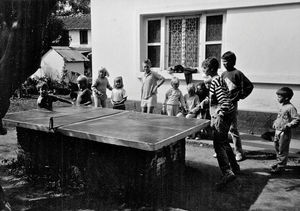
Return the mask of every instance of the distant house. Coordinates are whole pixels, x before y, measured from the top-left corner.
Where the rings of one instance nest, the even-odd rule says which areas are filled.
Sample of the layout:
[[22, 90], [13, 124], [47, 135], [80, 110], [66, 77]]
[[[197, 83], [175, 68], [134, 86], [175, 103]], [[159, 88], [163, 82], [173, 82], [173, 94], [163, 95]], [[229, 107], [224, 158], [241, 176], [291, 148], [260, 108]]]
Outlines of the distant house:
[[41, 62], [40, 69], [32, 76], [36, 76], [40, 77], [44, 76], [48, 76], [55, 80], [60, 80], [63, 74], [69, 73], [67, 74], [75, 73], [76, 75], [80, 74], [84, 74], [91, 77], [91, 20], [90, 15], [80, 15], [76, 16], [64, 16], [60, 17], [63, 22], [65, 30], [67, 30], [70, 38], [69, 46], [52, 46], [50, 50], [42, 57]]
[[86, 55], [91, 52], [91, 45], [92, 47], [91, 38], [91, 19], [90, 15], [78, 15], [74, 16], [65, 16], [61, 17], [62, 21], [63, 21], [65, 30], [67, 30], [70, 38], [70, 41], [69, 46], [73, 48], [78, 50], [85, 55]]
[[85, 69], [84, 67], [84, 63], [89, 61], [87, 57], [86, 57], [77, 50], [70, 47], [60, 46], [52, 46], [52, 47], [42, 58], [41, 62], [41, 66], [40, 69], [33, 75], [39, 77], [46, 76], [50, 77], [55, 80], [61, 80], [62, 76], [67, 72], [71, 73], [71, 71], [80, 74], [84, 74]]
[[70, 41], [69, 45], [73, 50], [77, 50], [89, 59], [89, 61], [84, 63], [85, 73], [85, 75], [90, 76], [91, 76], [92, 68], [91, 61], [92, 53], [91, 24], [91, 16], [88, 14], [84, 15], [68, 16], [62, 16], [61, 18], [63, 22], [64, 26], [64, 29], [68, 31], [68, 33]]

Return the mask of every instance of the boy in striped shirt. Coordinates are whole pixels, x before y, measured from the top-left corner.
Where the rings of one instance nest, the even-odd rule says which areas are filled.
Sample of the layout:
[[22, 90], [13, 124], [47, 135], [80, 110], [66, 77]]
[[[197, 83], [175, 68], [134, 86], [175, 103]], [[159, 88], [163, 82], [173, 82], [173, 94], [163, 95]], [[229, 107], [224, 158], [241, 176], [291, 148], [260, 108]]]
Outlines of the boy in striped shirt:
[[213, 130], [213, 142], [215, 151], [217, 155], [218, 164], [223, 175], [221, 181], [217, 183], [217, 188], [221, 187], [236, 178], [236, 174], [240, 172], [240, 168], [236, 160], [232, 149], [228, 141], [228, 134], [230, 126], [235, 116], [235, 111], [234, 106], [229, 98], [228, 93], [228, 89], [224, 81], [218, 74], [219, 63], [217, 59], [213, 57], [209, 57], [202, 64], [203, 71], [205, 75], [211, 77], [211, 83], [209, 91], [209, 100], [211, 120], [211, 126]]

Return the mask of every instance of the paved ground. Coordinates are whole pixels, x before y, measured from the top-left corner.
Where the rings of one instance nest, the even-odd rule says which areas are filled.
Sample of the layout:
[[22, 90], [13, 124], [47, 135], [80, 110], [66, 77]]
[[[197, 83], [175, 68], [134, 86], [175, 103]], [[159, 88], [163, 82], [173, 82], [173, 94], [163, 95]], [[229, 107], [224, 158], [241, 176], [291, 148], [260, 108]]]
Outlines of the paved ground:
[[[216, 159], [212, 156], [214, 152], [211, 140], [188, 140], [186, 147], [186, 170], [185, 185], [182, 190], [182, 196], [181, 201], [177, 201], [171, 207], [181, 208], [172, 210], [192, 210], [190, 211], [204, 210], [300, 210], [300, 140], [292, 140], [291, 145], [291, 157], [288, 170], [283, 175], [274, 176], [269, 173], [269, 165], [275, 160], [272, 142], [262, 140], [260, 137], [242, 134], [244, 150], [247, 152], [247, 159], [240, 163], [242, 174], [223, 191], [216, 191], [213, 184], [219, 179], [220, 175]], [[15, 210], [20, 210], [24, 208], [24, 203], [15, 199], [20, 196], [18, 186], [22, 190], [23, 181], [19, 181], [9, 175], [1, 173], [1, 183], [9, 197]], [[4, 136], [0, 136], [0, 160], [6, 159], [15, 158], [17, 149], [16, 133], [14, 129], [10, 129], [8, 135]], [[64, 201], [65, 205], [75, 203], [73, 198], [71, 202]], [[51, 209], [48, 202], [46, 210], [62, 210], [60, 209]], [[83, 205], [78, 205], [78, 201], [75, 201], [79, 208]], [[31, 189], [25, 189], [28, 191], [35, 192]], [[76, 210], [73, 205], [73, 209], [65, 209], [68, 210]], [[89, 209], [92, 210], [100, 210], [98, 209]]]
[[[250, 207], [249, 210], [300, 210], [300, 140], [294, 139], [291, 141], [290, 150], [290, 159], [287, 171], [281, 175], [273, 175], [269, 173], [268, 164], [271, 163], [266, 161], [270, 160], [273, 163], [274, 151], [273, 142], [267, 141], [257, 136], [252, 135], [242, 134], [242, 138], [243, 148], [248, 155], [249, 158], [239, 163], [242, 171], [251, 171], [256, 174], [263, 175], [268, 178], [266, 184], [256, 200]], [[193, 145], [197, 144], [212, 145], [212, 140], [188, 140]], [[193, 150], [189, 147], [187, 147], [187, 160], [189, 161], [193, 160], [198, 156], [192, 152]], [[206, 162], [216, 165], [216, 161], [206, 158]], [[259, 169], [258, 171], [254, 170], [255, 168]], [[260, 162], [264, 160], [267, 162]]]

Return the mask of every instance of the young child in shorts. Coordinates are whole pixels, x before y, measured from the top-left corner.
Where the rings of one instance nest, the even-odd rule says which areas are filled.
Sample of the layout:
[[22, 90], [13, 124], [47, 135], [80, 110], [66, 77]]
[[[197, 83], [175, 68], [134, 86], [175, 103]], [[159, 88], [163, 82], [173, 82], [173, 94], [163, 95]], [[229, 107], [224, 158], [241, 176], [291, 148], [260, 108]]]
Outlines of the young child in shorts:
[[111, 97], [111, 102], [113, 106], [113, 109], [125, 110], [126, 109], [125, 104], [126, 99], [127, 101], [127, 95], [125, 89], [124, 90], [123, 80], [121, 76], [114, 78], [114, 86], [112, 90]]
[[167, 113], [168, 116], [176, 116], [179, 112], [179, 106], [180, 106], [185, 109], [186, 109], [186, 106], [184, 101], [182, 92], [179, 89], [179, 85], [180, 83], [178, 78], [177, 77], [173, 77], [171, 80], [171, 88], [166, 92], [163, 107], [163, 113]]
[[91, 88], [93, 92], [94, 101], [95, 107], [100, 107], [100, 106], [104, 108], [107, 106], [106, 103], [107, 98], [106, 89], [112, 90], [112, 88], [110, 85], [107, 77], [109, 77], [109, 74], [106, 68], [102, 67], [98, 72], [98, 77], [93, 84]]
[[291, 128], [294, 128], [298, 126], [300, 122], [300, 117], [297, 110], [294, 106], [290, 101], [293, 96], [293, 90], [288, 87], [283, 87], [278, 89], [276, 93], [277, 95], [277, 99], [280, 105], [280, 108], [276, 119], [273, 124], [273, 128], [275, 129], [274, 144], [275, 149], [277, 157], [277, 162], [271, 166], [271, 172], [276, 173], [283, 172], [287, 164], [289, 151], [289, 147], [291, 140]]
[[165, 78], [155, 71], [151, 71], [151, 61], [147, 58], [143, 63], [143, 68], [144, 74], [142, 78], [141, 99], [141, 111], [144, 113], [153, 113], [155, 108], [157, 105], [157, 91], [160, 86], [164, 83], [165, 79]]

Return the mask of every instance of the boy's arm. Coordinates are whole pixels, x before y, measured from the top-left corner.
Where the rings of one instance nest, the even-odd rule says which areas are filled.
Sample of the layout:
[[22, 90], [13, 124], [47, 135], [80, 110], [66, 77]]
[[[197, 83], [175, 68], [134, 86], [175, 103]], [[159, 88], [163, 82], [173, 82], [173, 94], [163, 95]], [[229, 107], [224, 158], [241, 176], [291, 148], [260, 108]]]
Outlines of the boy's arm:
[[111, 86], [107, 78], [107, 90], [108, 88], [111, 92], [113, 88]]
[[180, 95], [179, 99], [182, 107], [186, 110], [187, 110], [187, 107], [182, 93], [180, 93]]
[[159, 87], [165, 82], [165, 78], [156, 72], [152, 72], [153, 75], [154, 73], [154, 76], [158, 79], [157, 84], [154, 88], [153, 90], [153, 94], [154, 92], [155, 94], [158, 88]]
[[286, 127], [293, 128], [297, 127], [300, 123], [300, 117], [295, 107], [292, 107], [290, 110], [291, 120], [286, 126]]
[[196, 96], [195, 99], [195, 107], [189, 112], [193, 113], [196, 113], [200, 108], [200, 101], [198, 96]]
[[244, 99], [248, 96], [249, 96], [252, 91], [254, 87], [251, 81], [241, 72], [241, 77], [240, 79], [241, 81], [239, 93], [238, 92], [239, 99]]
[[92, 91], [96, 92], [97, 93], [98, 92], [97, 88], [98, 84], [98, 79], [96, 79], [92, 85], [91, 87]]
[[73, 104], [73, 102], [69, 100], [55, 96], [54, 97], [59, 101], [64, 102], [69, 104]]
[[220, 115], [224, 115], [229, 109], [231, 105], [232, 107], [232, 103], [229, 98], [226, 92], [222, 86], [226, 86], [225, 85], [221, 83], [225, 82], [221, 80], [219, 81], [214, 81], [214, 84], [212, 84], [214, 87], [214, 92], [216, 93], [216, 97], [219, 105], [220, 105], [220, 107], [217, 113]]

